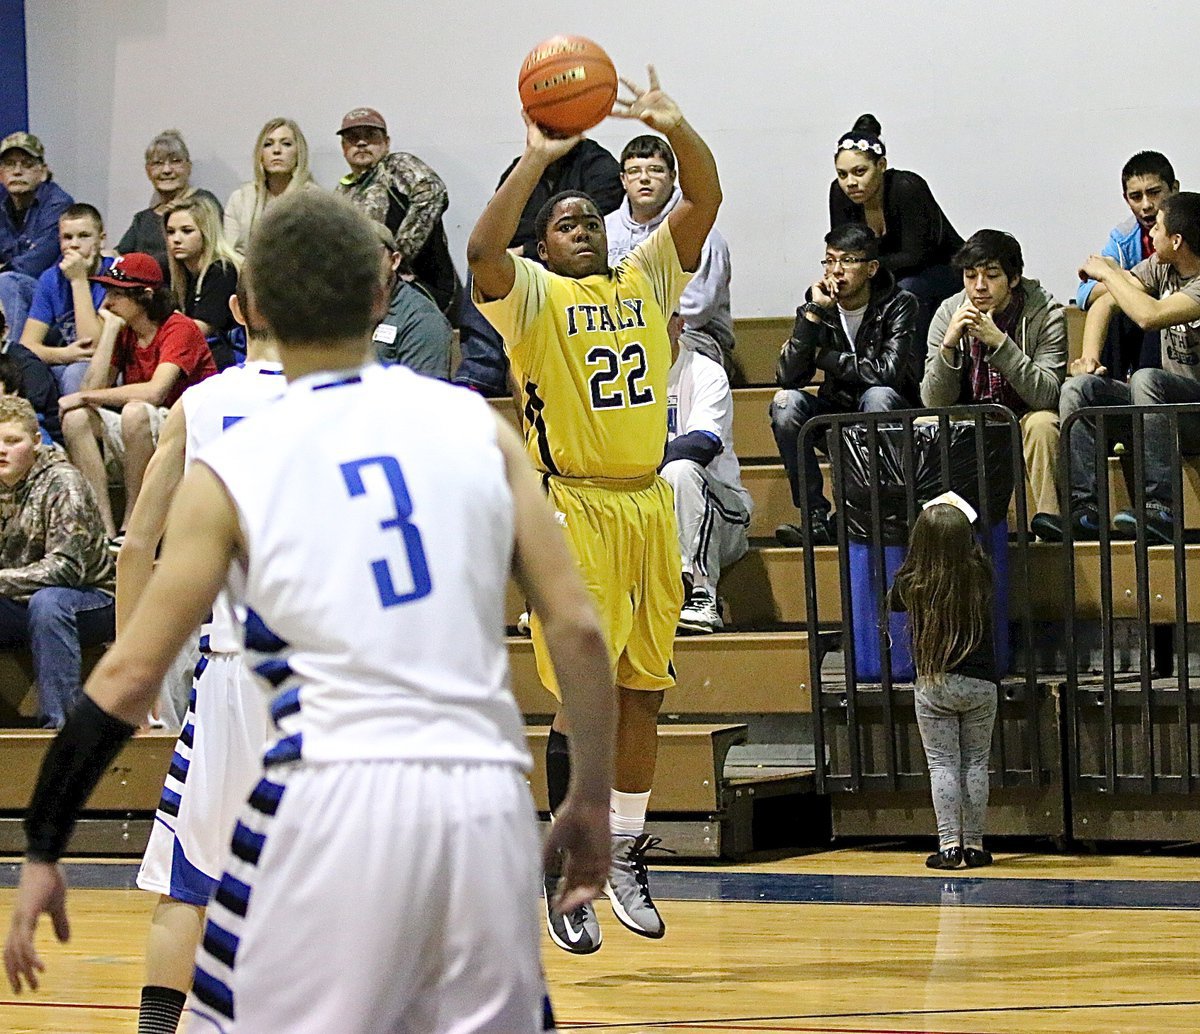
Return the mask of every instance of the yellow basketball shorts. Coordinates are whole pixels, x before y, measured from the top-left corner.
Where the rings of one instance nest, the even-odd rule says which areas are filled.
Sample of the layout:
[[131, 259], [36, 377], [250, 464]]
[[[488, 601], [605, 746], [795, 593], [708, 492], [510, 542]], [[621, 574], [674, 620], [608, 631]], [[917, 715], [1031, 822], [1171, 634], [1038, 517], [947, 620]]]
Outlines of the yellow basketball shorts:
[[[548, 497], [564, 527], [584, 580], [595, 601], [619, 686], [635, 690], [660, 691], [674, 686], [673, 645], [683, 600], [681, 563], [671, 487], [656, 475], [646, 486], [636, 489], [606, 487], [592, 482], [548, 479]], [[537, 670], [544, 687], [561, 699], [551, 660], [536, 612], [530, 621]]]

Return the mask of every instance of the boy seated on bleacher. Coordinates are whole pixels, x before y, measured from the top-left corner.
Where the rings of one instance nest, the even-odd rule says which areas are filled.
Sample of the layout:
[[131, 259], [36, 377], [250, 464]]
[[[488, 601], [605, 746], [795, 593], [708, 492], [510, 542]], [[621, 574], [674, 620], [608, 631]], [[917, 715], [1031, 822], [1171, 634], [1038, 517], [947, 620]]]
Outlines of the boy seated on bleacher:
[[[1161, 203], [1180, 189], [1171, 162], [1161, 152], [1141, 151], [1131, 157], [1121, 170], [1122, 195], [1132, 214], [1112, 229], [1100, 254], [1112, 258], [1124, 269], [1130, 270], [1155, 252], [1151, 234]], [[1110, 375], [1124, 381], [1135, 369], [1159, 366], [1161, 344], [1158, 330], [1145, 331], [1121, 312], [1111, 321], [1100, 358]], [[1080, 283], [1076, 298], [1079, 309], [1086, 312], [1094, 299], [1093, 294], [1098, 282], [1090, 277]]]
[[1059, 437], [1058, 401], [1067, 361], [1068, 339], [1062, 307], [1038, 281], [1025, 277], [1021, 245], [1010, 233], [986, 228], [972, 235], [954, 257], [953, 265], [962, 272], [964, 289], [941, 304], [930, 326], [921, 397], [927, 407], [991, 403], [1007, 407], [1019, 418], [1029, 497], [1034, 514], [1030, 529], [1042, 539], [1061, 538], [1056, 472]]
[[19, 342], [51, 369], [60, 394], [69, 394], [79, 390], [103, 328], [99, 311], [105, 296], [105, 287], [88, 279], [111, 268], [114, 260], [101, 254], [106, 239], [100, 212], [90, 204], [74, 203], [59, 216], [58, 229], [61, 259], [39, 276], [30, 308]]
[[37, 420], [30, 402], [14, 396], [2, 396], [0, 406], [0, 649], [27, 648], [31, 651], [37, 687], [39, 720], [44, 727], [61, 728], [68, 710], [81, 694], [81, 647], [110, 641], [114, 633], [113, 564], [96, 501], [84, 478], [57, 447], [41, 445]]
[[[1128, 271], [1110, 256], [1092, 255], [1081, 268], [1080, 276], [1097, 280], [1085, 322], [1083, 355], [1071, 365], [1072, 378], [1064, 385], [1060, 407], [1061, 420], [1086, 406], [1141, 405], [1200, 402], [1200, 193], [1179, 192], [1161, 202], [1151, 234], [1155, 253]], [[1165, 417], [1148, 417], [1145, 421], [1144, 469], [1146, 492], [1145, 513], [1126, 510], [1115, 515], [1112, 526], [1120, 533], [1132, 538], [1143, 521], [1150, 544], [1165, 544], [1173, 541], [1173, 517], [1170, 509], [1172, 473], [1179, 452], [1200, 453], [1200, 419], [1180, 418], [1178, 450]], [[1100, 533], [1095, 466], [1095, 428], [1089, 419], [1079, 419], [1070, 430], [1071, 521], [1076, 538], [1097, 539]], [[1162, 369], [1143, 368], [1134, 372], [1127, 383], [1109, 378], [1099, 360], [1112, 316], [1122, 312], [1144, 330], [1160, 330]]]
[[[897, 287], [894, 276], [879, 262], [879, 239], [866, 224], [849, 223], [831, 230], [826, 236], [822, 276], [814, 282], [797, 314], [792, 334], [781, 350], [776, 375], [779, 387], [769, 407], [772, 430], [789, 479], [793, 503], [808, 510], [813, 545], [830, 545], [835, 539], [830, 503], [824, 496], [822, 479], [815, 451], [816, 435], [803, 439], [803, 458], [798, 454], [804, 425], [813, 417], [846, 412], [884, 412], [916, 407], [922, 345], [915, 340], [919, 305], [916, 296]], [[774, 533], [782, 546], [797, 547], [803, 544], [801, 527], [785, 522]], [[816, 394], [805, 391], [820, 370], [825, 375]], [[806, 498], [801, 497], [799, 463], [806, 465]]]

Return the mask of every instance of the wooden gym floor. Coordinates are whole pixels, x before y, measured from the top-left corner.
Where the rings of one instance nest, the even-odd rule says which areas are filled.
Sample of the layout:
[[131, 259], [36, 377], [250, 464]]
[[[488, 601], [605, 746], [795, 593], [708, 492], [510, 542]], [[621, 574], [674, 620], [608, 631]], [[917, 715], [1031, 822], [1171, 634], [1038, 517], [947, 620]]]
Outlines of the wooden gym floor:
[[[1200, 1029], [1200, 1001], [1196, 960], [1200, 938], [1200, 885], [1195, 857], [1072, 857], [999, 854], [992, 870], [932, 874], [912, 849], [837, 850], [756, 865], [656, 868], [653, 877], [669, 928], [664, 941], [649, 942], [622, 929], [603, 900], [598, 907], [606, 938], [598, 954], [572, 957], [545, 941], [547, 975], [561, 1030], [618, 1032], [854, 1032], [858, 1034], [1009, 1034], [1013, 1032], [1194, 1032]], [[133, 866], [72, 866], [74, 940], [64, 949], [42, 937], [50, 972], [40, 993], [18, 997], [0, 990], [0, 1031], [105, 1034], [133, 1031], [150, 895], [127, 889], [84, 889], [84, 883], [127, 887]], [[0, 865], [0, 883], [11, 888], [16, 867]], [[0, 889], [5, 928], [13, 891]]]

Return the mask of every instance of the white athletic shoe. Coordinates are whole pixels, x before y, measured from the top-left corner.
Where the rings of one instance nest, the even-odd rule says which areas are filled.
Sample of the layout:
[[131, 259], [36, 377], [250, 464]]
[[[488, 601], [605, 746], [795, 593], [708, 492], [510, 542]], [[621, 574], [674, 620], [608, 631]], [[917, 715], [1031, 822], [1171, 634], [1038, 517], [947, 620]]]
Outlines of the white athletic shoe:
[[695, 588], [691, 593], [681, 612], [678, 624], [678, 631], [685, 634], [710, 634], [723, 627], [715, 596], [707, 589]]

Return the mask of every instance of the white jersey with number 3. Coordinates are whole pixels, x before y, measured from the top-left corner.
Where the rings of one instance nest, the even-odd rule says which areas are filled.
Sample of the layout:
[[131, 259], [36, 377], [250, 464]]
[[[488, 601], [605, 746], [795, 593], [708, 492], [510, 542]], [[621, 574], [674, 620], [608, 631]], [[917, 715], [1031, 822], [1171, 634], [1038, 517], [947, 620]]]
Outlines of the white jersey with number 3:
[[266, 683], [279, 736], [264, 762], [399, 759], [500, 762], [529, 767], [523, 723], [509, 689], [507, 653], [503, 637], [505, 592], [512, 551], [513, 507], [494, 417], [481, 397], [402, 369], [371, 364], [359, 370], [311, 375], [292, 384], [280, 401], [231, 429], [198, 456], [223, 482], [236, 506], [249, 557], [244, 572], [235, 567], [236, 593], [248, 606], [245, 640], [246, 664]]
[[[279, 362], [251, 361], [240, 367], [230, 367], [217, 376], [208, 378], [184, 392], [181, 398], [186, 424], [185, 467], [190, 466], [199, 451], [241, 420], [281, 397], [288, 385]], [[202, 636], [207, 636], [207, 650], [216, 653], [232, 653], [241, 650], [241, 620], [223, 591], [214, 602], [211, 619], [201, 630]]]

